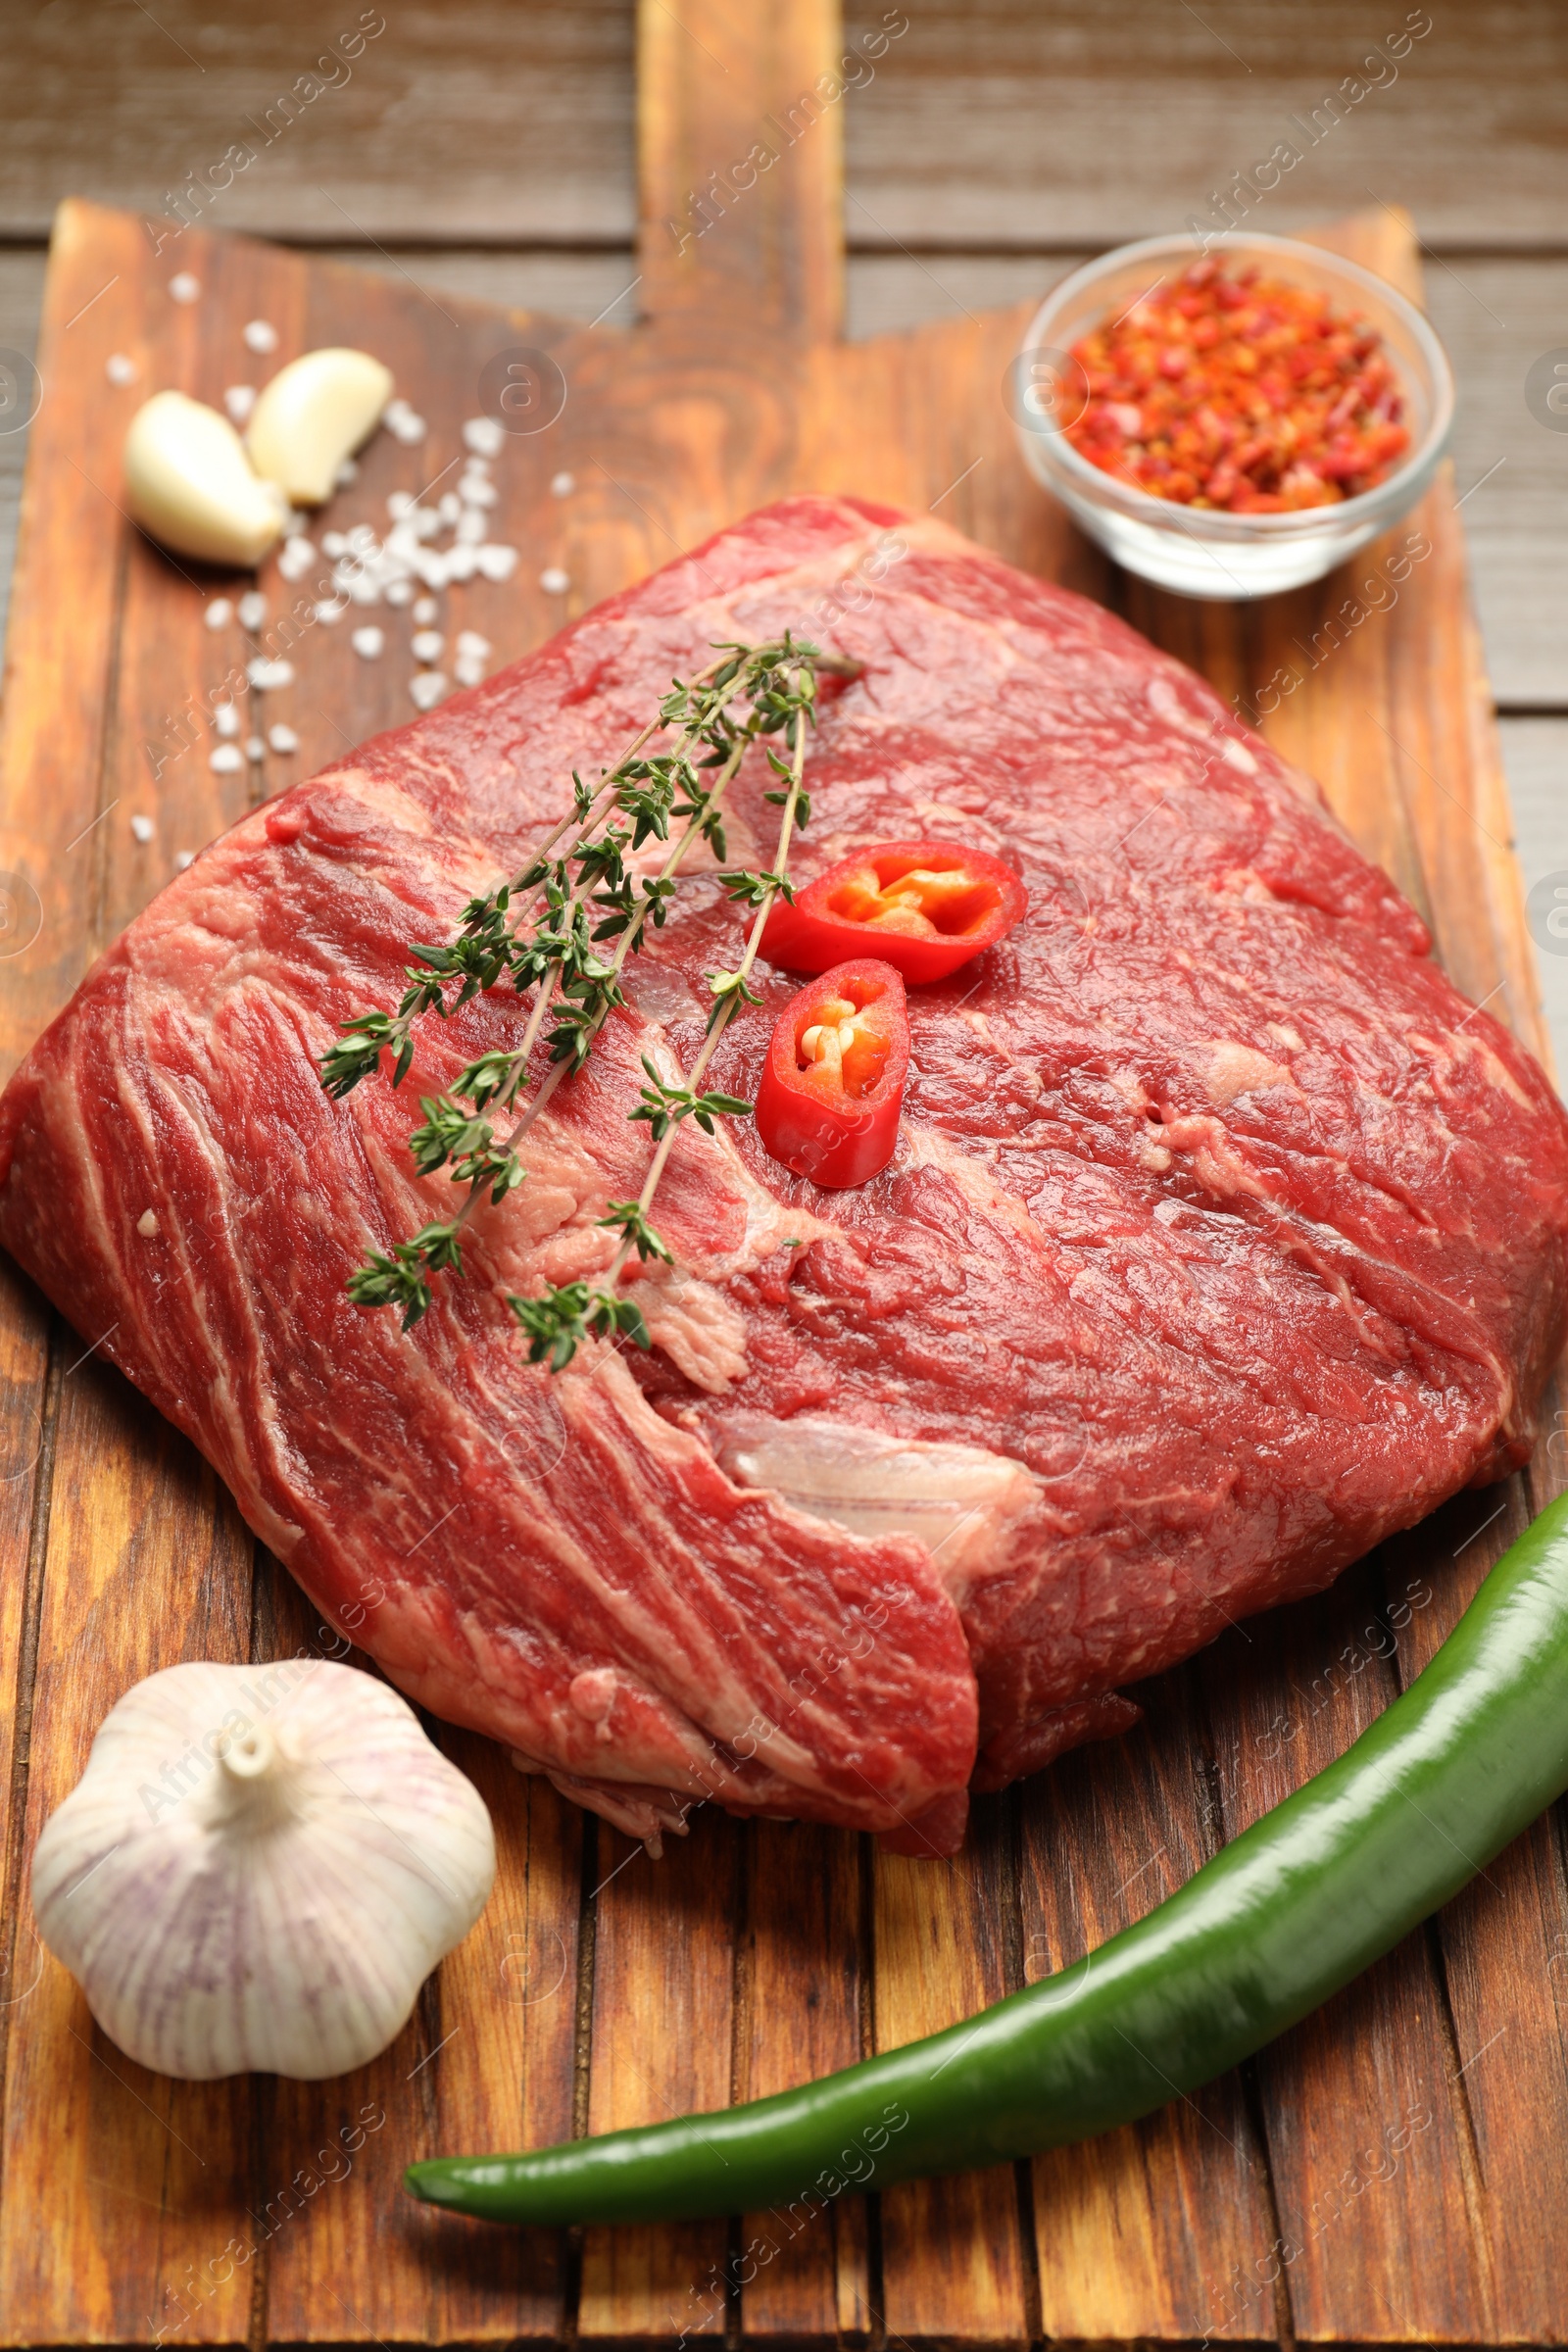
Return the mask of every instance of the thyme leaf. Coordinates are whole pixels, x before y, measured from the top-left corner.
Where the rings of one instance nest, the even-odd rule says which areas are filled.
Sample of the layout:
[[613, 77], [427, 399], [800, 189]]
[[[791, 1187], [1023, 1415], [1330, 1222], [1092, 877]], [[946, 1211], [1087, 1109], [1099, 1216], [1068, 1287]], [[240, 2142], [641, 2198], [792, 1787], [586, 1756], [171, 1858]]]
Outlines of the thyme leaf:
[[494, 1143], [490, 1120], [464, 1112], [461, 1104], [448, 1096], [420, 1100], [426, 1122], [411, 1132], [409, 1143], [416, 1170], [423, 1175], [433, 1174], [449, 1163], [453, 1181], [473, 1187], [476, 1194], [488, 1189], [494, 1205], [522, 1181], [525, 1172], [514, 1150]]
[[428, 1224], [410, 1241], [394, 1244], [389, 1254], [370, 1250], [366, 1263], [349, 1278], [348, 1297], [362, 1309], [392, 1305], [402, 1310], [402, 1328], [407, 1333], [423, 1316], [432, 1302], [427, 1273], [449, 1269], [462, 1274], [462, 1258], [456, 1222]]
[[609, 1212], [596, 1221], [598, 1225], [619, 1232], [625, 1245], [635, 1250], [640, 1261], [655, 1258], [673, 1264], [672, 1252], [648, 1223], [646, 1210], [636, 1200], [610, 1203]]
[[738, 1116], [750, 1115], [753, 1105], [741, 1099], [718, 1093], [696, 1094], [690, 1087], [666, 1085], [652, 1058], [645, 1054], [641, 1059], [650, 1083], [642, 1089], [640, 1106], [628, 1114], [632, 1122], [647, 1121], [654, 1141], [659, 1143], [671, 1126], [690, 1116], [708, 1134], [712, 1135], [715, 1115]]
[[466, 1067], [452, 1083], [451, 1095], [470, 1101], [480, 1112], [493, 1103], [506, 1107], [513, 1100], [526, 1068], [515, 1053], [490, 1051]]
[[650, 1346], [646, 1323], [636, 1303], [579, 1281], [534, 1298], [509, 1296], [508, 1304], [529, 1341], [528, 1361], [547, 1362], [552, 1373], [563, 1371], [590, 1336], [610, 1337], [622, 1332], [644, 1350]]
[[332, 1047], [322, 1060], [320, 1075], [323, 1088], [333, 1099], [342, 1100], [364, 1079], [377, 1071], [384, 1049], [393, 1048], [398, 1059], [396, 1085], [414, 1051], [406, 1027], [385, 1013], [371, 1012], [339, 1025], [343, 1042]]
[[731, 899], [755, 906], [781, 897], [787, 904], [794, 904], [795, 893], [786, 876], [776, 872], [762, 872], [741, 869], [720, 874], [719, 879]]

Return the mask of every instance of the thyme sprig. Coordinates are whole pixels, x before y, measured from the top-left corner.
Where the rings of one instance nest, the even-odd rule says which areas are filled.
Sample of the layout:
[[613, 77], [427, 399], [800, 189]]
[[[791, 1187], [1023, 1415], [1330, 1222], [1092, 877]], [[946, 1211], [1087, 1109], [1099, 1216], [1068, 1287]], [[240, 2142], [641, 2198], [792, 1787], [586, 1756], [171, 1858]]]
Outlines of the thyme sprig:
[[608, 1337], [619, 1331], [645, 1348], [650, 1343], [641, 1310], [617, 1292], [620, 1277], [634, 1250], [642, 1260], [653, 1254], [669, 1261], [670, 1253], [647, 1222], [680, 1125], [691, 1116], [710, 1132], [713, 1112], [740, 1115], [752, 1108], [737, 1099], [702, 1093], [700, 1084], [729, 1025], [743, 1004], [761, 1001], [749, 984], [769, 910], [783, 888], [792, 834], [808, 822], [810, 805], [802, 785], [808, 725], [813, 722], [814, 675], [803, 662], [795, 673], [795, 686], [777, 725], [791, 754], [787, 763], [768, 751], [770, 766], [786, 780], [785, 789], [765, 796], [783, 808], [773, 867], [765, 874], [726, 877], [756, 885], [745, 893], [756, 911], [737, 968], [708, 975], [713, 1002], [705, 1038], [683, 1088], [665, 1086], [648, 1056], [643, 1061], [652, 1083], [642, 1091], [642, 1106], [629, 1116], [649, 1119], [658, 1143], [640, 1194], [635, 1202], [614, 1203], [599, 1224], [620, 1231], [621, 1241], [601, 1285], [591, 1290], [579, 1283], [530, 1300], [509, 1300], [528, 1338], [530, 1361], [548, 1361], [554, 1371], [564, 1367], [589, 1331]]
[[[817, 669], [854, 670], [788, 635], [763, 646], [728, 642], [692, 681], [674, 680], [658, 712], [593, 787], [574, 772], [572, 806], [515, 876], [466, 906], [458, 933], [444, 944], [415, 947], [397, 1012], [355, 1015], [321, 1064], [322, 1087], [341, 1100], [390, 1056], [394, 1089], [413, 1065], [415, 1023], [427, 1011], [445, 1018], [503, 980], [534, 1000], [515, 1048], [489, 1051], [463, 1069], [446, 1094], [421, 1098], [422, 1120], [409, 1140], [420, 1175], [447, 1171], [469, 1195], [461, 1211], [368, 1258], [348, 1284], [356, 1304], [399, 1308], [406, 1331], [429, 1309], [431, 1273], [463, 1271], [461, 1231], [482, 1198], [498, 1204], [524, 1177], [517, 1147], [564, 1076], [583, 1067], [610, 1014], [625, 1001], [620, 976], [650, 930], [662, 926], [687, 853], [704, 839], [723, 866], [723, 795], [757, 738], [781, 738], [789, 760], [765, 753], [783, 787], [765, 796], [785, 810], [772, 869], [720, 873], [727, 895], [757, 911], [738, 969], [709, 976], [714, 1002], [707, 1038], [687, 1084], [668, 1084], [646, 1056], [647, 1085], [631, 1119], [648, 1123], [657, 1151], [639, 1200], [613, 1203], [600, 1222], [622, 1237], [603, 1285], [573, 1284], [511, 1305], [529, 1342], [529, 1358], [562, 1369], [587, 1336], [623, 1335], [649, 1345], [641, 1314], [615, 1288], [628, 1257], [670, 1259], [647, 1216], [677, 1129], [690, 1116], [710, 1135], [715, 1117], [747, 1115], [752, 1105], [699, 1084], [725, 1028], [741, 1004], [760, 1001], [748, 981], [769, 906], [790, 890], [786, 869], [790, 837], [810, 812], [802, 782], [807, 728], [813, 724]], [[632, 876], [625, 862], [654, 838], [670, 846], [656, 873]], [[518, 1106], [542, 1034], [550, 1066], [530, 1098]], [[647, 751], [659, 733], [675, 737], [670, 750]], [[498, 1138], [494, 1113], [517, 1114]]]

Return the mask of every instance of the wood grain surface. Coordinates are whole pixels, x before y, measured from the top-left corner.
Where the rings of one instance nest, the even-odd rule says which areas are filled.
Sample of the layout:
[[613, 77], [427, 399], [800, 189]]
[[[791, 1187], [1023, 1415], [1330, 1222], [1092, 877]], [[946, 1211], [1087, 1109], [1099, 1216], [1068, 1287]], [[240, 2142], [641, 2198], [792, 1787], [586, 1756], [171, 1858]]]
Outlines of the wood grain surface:
[[[1530, 1473], [1451, 1505], [1303, 1607], [1253, 1622], [1150, 1690], [1144, 1727], [977, 1807], [973, 1839], [952, 1865], [902, 1863], [829, 1831], [699, 1816], [660, 1863], [512, 1771], [484, 1741], [441, 1734], [494, 1810], [503, 1863], [493, 1905], [382, 2061], [337, 2083], [172, 2085], [124, 2061], [32, 1935], [24, 1863], [106, 1708], [133, 1678], [185, 1655], [266, 1660], [335, 1645], [191, 1450], [6, 1268], [0, 1286], [0, 1766], [8, 1792], [0, 1982], [0, 2336], [6, 2343], [535, 2343], [1011, 2346], [1039, 2341], [1550, 2342], [1568, 2334], [1568, 2073], [1559, 2008], [1568, 1924], [1560, 1820], [1551, 1816], [1368, 1977], [1244, 2070], [1139, 2126], [1039, 2163], [791, 2217], [565, 2237], [482, 2232], [409, 2204], [398, 2179], [411, 2156], [551, 2137], [778, 2087], [948, 2020], [1071, 1959], [1133, 1917], [1350, 1739], [1432, 1649], [1505, 1541], [1557, 1486], [1568, 1438], [1556, 1396]], [[1011, 560], [1102, 598], [1201, 669], [1324, 783], [1343, 817], [1430, 916], [1449, 969], [1538, 1048], [1543, 1036], [1450, 485], [1412, 518], [1427, 546], [1393, 605], [1305, 656], [1383, 551], [1319, 588], [1248, 611], [1181, 604], [1114, 575], [1024, 475], [998, 392], [1028, 305], [843, 345], [836, 215], [843, 107], [825, 100], [761, 178], [682, 246], [685, 207], [760, 120], [781, 124], [843, 52], [825, 0], [760, 19], [740, 0], [647, 1], [642, 27], [642, 324], [583, 326], [192, 229], [179, 250], [204, 293], [182, 309], [134, 216], [73, 205], [55, 231], [5, 695], [0, 858], [34, 935], [0, 970], [0, 1049], [7, 1068], [171, 867], [252, 802], [411, 709], [407, 615], [377, 611], [390, 650], [366, 662], [325, 623], [278, 631], [297, 591], [267, 571], [262, 632], [204, 625], [218, 575], [189, 576], [139, 540], [117, 509], [119, 439], [141, 389], [172, 383], [212, 399], [233, 378], [245, 319], [271, 318], [285, 356], [328, 335], [381, 351], [432, 429], [417, 452], [379, 438], [329, 518], [344, 529], [456, 461], [485, 362], [516, 346], [549, 349], [569, 385], [560, 422], [502, 453], [497, 535], [525, 551], [513, 582], [449, 590], [446, 626], [481, 628], [503, 661], [719, 522], [791, 488], [848, 489], [941, 514]], [[296, 676], [248, 715], [294, 726], [301, 751], [216, 774], [190, 710], [256, 650], [286, 651]], [[1417, 266], [1407, 226], [1378, 208], [1326, 235], [1412, 289]], [[107, 391], [105, 358], [134, 356], [138, 389]], [[1265, 683], [1293, 663], [1300, 680], [1269, 710]]]
[[[844, 13], [850, 44], [901, 21], [907, 29], [858, 72], [847, 241], [861, 250], [1101, 245], [1181, 224], [1233, 172], [1269, 154], [1299, 114], [1310, 141], [1269, 206], [1286, 228], [1367, 201], [1364, 182], [1412, 208], [1443, 251], [1562, 251], [1558, 165], [1568, 124], [1568, 24], [1548, 0], [1483, 0], [1422, 12], [1399, 0], [1371, 11], [1358, 1], [1181, 0], [854, 0]], [[630, 245], [638, 207], [631, 158], [635, 0], [467, 0], [461, 11], [271, 0], [265, 9], [214, 12], [199, 0], [161, 0], [154, 10], [58, 0], [12, 16], [0, 101], [0, 228], [10, 237], [46, 235], [55, 203], [88, 186], [105, 201], [159, 214], [194, 183], [207, 225], [312, 242]], [[1426, 13], [1432, 28], [1396, 58], [1389, 39]], [[1366, 93], [1330, 114], [1324, 101], [1354, 75]], [[379, 17], [384, 26], [352, 55], [343, 36]], [[232, 146], [251, 156], [227, 178], [215, 169]], [[781, 4], [766, 13], [771, 35], [795, 13]], [[670, 13], [696, 32], [705, 21], [676, 6]]]

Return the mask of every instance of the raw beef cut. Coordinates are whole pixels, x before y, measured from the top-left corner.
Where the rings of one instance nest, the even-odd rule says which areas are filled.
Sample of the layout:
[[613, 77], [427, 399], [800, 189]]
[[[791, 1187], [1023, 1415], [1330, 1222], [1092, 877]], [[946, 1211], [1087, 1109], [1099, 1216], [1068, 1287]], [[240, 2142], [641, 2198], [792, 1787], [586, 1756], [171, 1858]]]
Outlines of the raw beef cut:
[[[527, 660], [246, 817], [170, 885], [100, 963], [14, 1078], [0, 1113], [0, 1236], [54, 1299], [198, 1444], [316, 1602], [422, 1705], [498, 1737], [572, 1796], [650, 1838], [700, 1802], [875, 1829], [909, 1850], [953, 1850], [972, 1788], [993, 1788], [1135, 1716], [1117, 1687], [1174, 1662], [1249, 1612], [1320, 1587], [1383, 1537], [1525, 1457], [1536, 1396], [1564, 1338], [1568, 1126], [1543, 1072], [1432, 964], [1424, 925], [1290, 770], [1197, 678], [1093, 604], [1014, 571], [938, 525], [846, 499], [795, 499], [758, 514], [580, 620]], [[410, 944], [449, 935], [466, 899], [517, 867], [581, 771], [612, 762], [677, 671], [691, 675], [715, 640], [773, 636], [792, 625], [863, 665], [823, 703], [800, 878], [869, 839], [929, 836], [996, 851], [1027, 883], [1029, 914], [998, 950], [908, 1000], [913, 1059], [896, 1158], [861, 1191], [820, 1193], [768, 1159], [747, 1120], [681, 1132], [655, 1218], [677, 1260], [637, 1280], [654, 1349], [590, 1348], [558, 1379], [530, 1366], [503, 1296], [599, 1272], [612, 1248], [594, 1220], [639, 1186], [650, 1144], [629, 1121], [647, 1051], [688, 1067], [702, 1035], [706, 970], [734, 962], [742, 919], [707, 868], [633, 969], [635, 1002], [529, 1137], [527, 1182], [476, 1221], [469, 1267], [411, 1337], [344, 1297], [354, 1266], [451, 1207], [448, 1180], [416, 1178], [406, 1145], [417, 1101], [519, 1027], [517, 999], [499, 991], [446, 1024], [426, 1019], [412, 1079], [328, 1101], [316, 1072], [341, 1019], [397, 1001]], [[722, 1046], [710, 1082], [751, 1098], [774, 1015], [798, 982], [780, 972]], [[737, 783], [730, 859], [765, 866], [776, 821], [760, 765]]]

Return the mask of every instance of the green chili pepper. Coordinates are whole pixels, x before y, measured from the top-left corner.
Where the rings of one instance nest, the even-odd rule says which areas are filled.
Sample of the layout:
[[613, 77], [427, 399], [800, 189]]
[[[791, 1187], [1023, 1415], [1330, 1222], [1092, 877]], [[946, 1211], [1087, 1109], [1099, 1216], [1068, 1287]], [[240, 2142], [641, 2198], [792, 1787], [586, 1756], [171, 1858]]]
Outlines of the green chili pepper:
[[811, 2084], [740, 2107], [522, 2154], [430, 2160], [409, 2168], [406, 2183], [421, 2199], [494, 2222], [547, 2224], [667, 2220], [756, 2210], [1028, 2156], [1136, 2119], [1233, 2067], [1328, 1998], [1458, 1890], [1568, 1786], [1568, 1495], [1553, 1502], [1504, 1555], [1431, 1664], [1343, 1756], [1227, 1846], [1176, 1894], [1071, 1968], [937, 2035], [876, 2057]]

